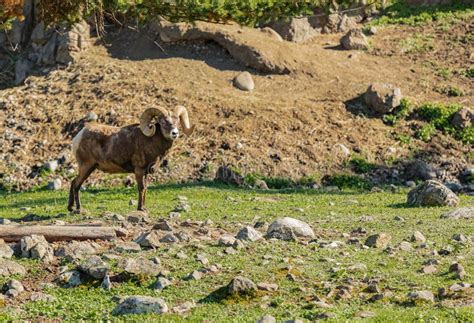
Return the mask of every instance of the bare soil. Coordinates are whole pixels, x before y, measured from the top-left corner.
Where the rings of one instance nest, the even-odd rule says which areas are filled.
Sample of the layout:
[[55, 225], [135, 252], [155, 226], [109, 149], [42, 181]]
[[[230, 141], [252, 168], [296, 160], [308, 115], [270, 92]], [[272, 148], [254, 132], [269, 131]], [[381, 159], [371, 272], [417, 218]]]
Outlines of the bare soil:
[[[246, 173], [251, 172], [293, 178], [315, 174], [319, 176], [343, 170], [346, 157], [341, 149], [340, 143], [378, 165], [430, 154], [433, 162], [439, 163], [451, 159], [462, 165], [472, 163], [472, 148], [441, 134], [426, 143], [413, 138], [410, 144], [400, 143], [396, 134], [412, 134], [413, 122], [402, 122], [395, 127], [386, 126], [381, 119], [368, 116], [359, 98], [372, 82], [388, 82], [400, 87], [404, 95], [416, 103], [431, 102], [454, 103], [472, 106], [474, 95], [472, 81], [461, 73], [474, 63], [472, 39], [474, 16], [448, 28], [435, 23], [424, 27], [393, 26], [379, 27], [376, 35], [370, 37], [371, 49], [367, 51], [343, 51], [339, 46], [340, 34], [320, 35], [306, 44], [282, 43], [289, 57], [298, 57], [292, 62], [296, 69], [288, 75], [265, 75], [245, 67], [214, 42], [191, 42], [164, 44], [153, 34], [126, 29], [110, 31], [105, 44], [98, 41], [95, 47], [78, 55], [76, 62], [68, 67], [29, 77], [25, 85], [0, 91], [0, 97], [4, 102], [5, 132], [2, 148], [3, 159], [0, 172], [12, 177], [17, 189], [27, 188], [42, 181], [32, 170], [49, 160], [65, 156], [65, 170], [71, 166], [70, 144], [72, 138], [83, 125], [88, 112], [96, 112], [100, 122], [118, 126], [134, 123], [145, 108], [155, 105], [171, 108], [178, 104], [186, 105], [198, 130], [190, 137], [177, 140], [164, 166], [155, 176], [162, 181], [209, 179], [220, 164], [231, 164]], [[253, 92], [240, 91], [231, 84], [238, 72], [248, 70], [253, 76], [256, 86]], [[449, 86], [463, 88], [464, 96], [449, 97], [439, 89]], [[92, 178], [109, 178], [97, 173]], [[65, 178], [72, 176], [64, 171]]]

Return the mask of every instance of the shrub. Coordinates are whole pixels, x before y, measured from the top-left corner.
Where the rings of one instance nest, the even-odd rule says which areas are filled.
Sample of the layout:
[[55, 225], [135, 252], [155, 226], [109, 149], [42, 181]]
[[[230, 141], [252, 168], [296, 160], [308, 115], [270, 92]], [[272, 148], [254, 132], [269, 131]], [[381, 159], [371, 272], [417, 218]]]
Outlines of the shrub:
[[373, 186], [373, 184], [367, 180], [361, 177], [356, 175], [344, 174], [340, 174], [336, 175], [328, 175], [322, 178], [322, 184], [328, 186], [336, 186], [340, 189], [346, 188], [353, 189], [370, 190]]
[[360, 156], [353, 156], [349, 162], [349, 163], [353, 170], [358, 174], [362, 174], [367, 173], [373, 170], [377, 167], [375, 164], [370, 163], [362, 157]]
[[391, 114], [387, 114], [383, 116], [383, 122], [388, 125], [394, 125], [400, 120], [407, 118], [411, 113], [413, 109], [413, 107], [411, 103], [408, 98], [403, 98], [400, 103], [400, 105], [396, 108], [395, 108]]

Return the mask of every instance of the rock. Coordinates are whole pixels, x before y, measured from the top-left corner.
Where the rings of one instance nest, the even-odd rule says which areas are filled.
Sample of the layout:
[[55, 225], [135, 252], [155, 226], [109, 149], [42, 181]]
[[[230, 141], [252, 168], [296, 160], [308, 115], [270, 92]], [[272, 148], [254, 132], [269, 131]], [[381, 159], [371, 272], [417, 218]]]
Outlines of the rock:
[[370, 35], [374, 35], [377, 34], [378, 31], [376, 27], [374, 26], [373, 26], [368, 30], [368, 34]]
[[164, 277], [158, 277], [156, 282], [150, 287], [153, 289], [161, 291], [167, 287], [172, 285], [172, 282], [166, 278]]
[[25, 258], [39, 259], [45, 263], [51, 262], [54, 258], [54, 253], [53, 249], [46, 240], [44, 237], [45, 236], [34, 235], [23, 237], [20, 241], [20, 246], [21, 256]]
[[151, 221], [146, 212], [142, 211], [133, 211], [128, 214], [127, 219], [128, 222], [136, 224], [139, 223], [150, 223]]
[[432, 274], [436, 272], [437, 270], [437, 268], [433, 265], [427, 265], [422, 267], [421, 272], [425, 274]]
[[464, 268], [461, 264], [457, 263], [452, 263], [449, 268], [449, 272], [454, 272], [456, 276], [456, 278], [462, 279], [466, 276], [466, 272]]
[[408, 194], [407, 199], [407, 204], [410, 206], [455, 206], [459, 204], [459, 198], [450, 190], [438, 181], [433, 180], [429, 180], [424, 183], [411, 190]]
[[441, 215], [442, 218], [455, 219], [474, 219], [474, 207], [464, 207], [451, 211], [447, 212]]
[[14, 252], [12, 248], [1, 239], [0, 240], [0, 258], [10, 258], [13, 256]]
[[351, 272], [367, 272], [368, 269], [366, 265], [362, 263], [357, 263], [347, 268], [348, 271]]
[[243, 228], [237, 233], [236, 238], [240, 240], [255, 241], [256, 241], [262, 238], [262, 234], [250, 226], [246, 226]]
[[281, 35], [271, 28], [269, 27], [265, 27], [261, 29], [261, 33], [262, 32], [266, 34], [272, 38], [278, 41], [283, 41], [283, 39]]
[[168, 307], [166, 303], [163, 299], [146, 296], [130, 296], [121, 301], [113, 311], [113, 315], [136, 314], [160, 314], [168, 312]]
[[78, 269], [83, 272], [87, 274], [93, 278], [98, 280], [102, 280], [107, 274], [109, 270], [109, 268], [108, 264], [103, 261], [99, 256], [93, 255], [87, 258], [79, 265]]
[[188, 312], [193, 308], [195, 307], [195, 303], [190, 301], [188, 301], [176, 306], [175, 305], [172, 309], [172, 312], [177, 314], [182, 315]]
[[267, 190], [269, 189], [267, 184], [264, 180], [258, 179], [257, 179], [254, 184], [255, 187], [262, 190]]
[[7, 282], [3, 288], [6, 292], [4, 293], [8, 296], [12, 297], [16, 297], [25, 290], [24, 287], [20, 281], [13, 279], [8, 281]]
[[395, 108], [400, 105], [402, 97], [401, 90], [393, 85], [385, 83], [372, 83], [369, 87], [364, 95], [364, 100], [367, 105], [374, 113], [379, 114], [385, 114], [391, 112]]
[[436, 173], [432, 166], [421, 160], [417, 159], [407, 164], [403, 172], [403, 175], [405, 179], [413, 181], [418, 180], [428, 180], [436, 178]]
[[171, 225], [168, 221], [164, 220], [161, 220], [153, 226], [153, 229], [156, 230], [169, 231], [173, 231], [173, 229]]
[[171, 233], [162, 237], [159, 241], [159, 242], [166, 243], [176, 243], [180, 241], [180, 239], [175, 235]]
[[275, 318], [271, 315], [268, 314], [264, 316], [259, 320], [258, 319], [258, 323], [275, 323], [277, 322]]
[[369, 47], [369, 45], [366, 37], [360, 29], [352, 29], [345, 35], [341, 38], [340, 43], [343, 48], [347, 50], [367, 50]]
[[33, 292], [30, 296], [30, 300], [33, 302], [52, 302], [56, 300], [56, 297], [55, 297], [51, 295], [40, 292]]
[[101, 287], [106, 290], [110, 290], [112, 286], [111, 284], [110, 277], [108, 274], [106, 274], [103, 279], [101, 283]]
[[267, 291], [271, 292], [276, 291], [278, 290], [278, 286], [277, 284], [267, 283], [258, 283], [257, 286], [258, 289], [263, 291]]
[[351, 154], [351, 152], [349, 148], [348, 148], [343, 144], [338, 144], [337, 146], [339, 147], [344, 157], [349, 157]]
[[88, 256], [93, 255], [97, 253], [100, 247], [96, 243], [85, 241], [72, 241], [64, 246], [60, 247], [56, 253], [56, 256], [63, 257], [67, 260], [71, 262], [75, 260], [79, 260], [83, 259]]
[[223, 236], [219, 239], [218, 244], [220, 246], [231, 247], [235, 244], [236, 240], [234, 237], [230, 236]]
[[141, 248], [139, 244], [133, 241], [120, 241], [115, 244], [115, 250], [120, 253], [140, 252], [141, 250]]
[[60, 178], [57, 178], [52, 181], [48, 182], [47, 187], [48, 190], [60, 190], [62, 186], [62, 182]]
[[451, 125], [458, 129], [464, 129], [470, 127], [474, 124], [474, 113], [467, 107], [463, 107], [454, 114], [451, 120]]
[[71, 270], [73, 271], [67, 271], [61, 274], [58, 278], [59, 282], [65, 285], [63, 286], [68, 288], [79, 286], [82, 282], [81, 276], [80, 272], [76, 270]]
[[93, 122], [98, 120], [98, 115], [94, 112], [90, 111], [92, 112], [90, 112], [86, 115], [85, 120], [88, 122]]
[[217, 181], [225, 183], [231, 185], [239, 186], [243, 186], [245, 183], [244, 177], [230, 167], [224, 166], [220, 166], [216, 172], [215, 181]]
[[449, 289], [450, 291], [454, 292], [458, 292], [466, 289], [469, 288], [474, 287], [470, 284], [468, 283], [464, 283], [460, 282], [462, 283], [456, 283], [450, 286]]
[[210, 262], [209, 261], [205, 256], [206, 255], [199, 254], [197, 255], [196, 256], [196, 260], [200, 262], [204, 265], [206, 265]]
[[434, 296], [432, 292], [430, 291], [425, 290], [423, 291], [414, 291], [409, 293], [408, 296], [409, 299], [415, 302], [434, 302]]
[[186, 212], [190, 211], [191, 208], [189, 204], [186, 203], [188, 202], [179, 202], [175, 208], [174, 207], [174, 212], [178, 212], [178, 213], [182, 212]]
[[308, 18], [304, 17], [299, 18], [297, 17], [293, 17], [291, 18], [287, 18], [272, 22], [268, 25], [279, 34], [283, 39], [299, 43], [309, 40], [319, 33], [309, 24]]
[[389, 234], [383, 233], [378, 233], [380, 234], [376, 234], [369, 236], [365, 242], [365, 245], [369, 247], [382, 248], [386, 248], [391, 240], [391, 236]]
[[237, 75], [233, 80], [234, 86], [241, 90], [246, 91], [251, 91], [254, 89], [255, 85], [251, 75], [249, 72], [245, 71]]
[[57, 160], [52, 160], [45, 163], [44, 168], [49, 171], [53, 172], [56, 171], [59, 166], [59, 164]]
[[356, 314], [357, 317], [366, 318], [370, 318], [375, 316], [375, 313], [374, 312], [366, 311], [361, 311]]
[[157, 232], [152, 230], [152, 231], [145, 233], [141, 234], [135, 241], [137, 243], [141, 246], [144, 247], [158, 248], [161, 244], [160, 241], [160, 238]]
[[463, 186], [458, 182], [445, 182], [444, 185], [448, 188], [455, 193], [459, 193], [460, 192], [463, 190]]
[[27, 59], [20, 59], [16, 62], [15, 67], [15, 79], [14, 83], [15, 85], [19, 85], [23, 83], [29, 74], [33, 66], [32, 62], [31, 62]]
[[[452, 240], [462, 243], [464, 243], [468, 241], [468, 239], [462, 234], [455, 234], [452, 236]], [[1, 254], [1, 250], [0, 253]], [[1, 255], [0, 256], [1, 258]]]
[[160, 266], [152, 261], [144, 258], [126, 258], [119, 261], [118, 267], [122, 269], [126, 273], [138, 276], [157, 276], [160, 272]]
[[204, 276], [204, 272], [201, 270], [196, 270], [192, 272], [185, 277], [185, 280], [199, 280]]
[[398, 248], [403, 251], [410, 252], [408, 251], [413, 251], [413, 247], [412, 246], [409, 242], [403, 241], [399, 244]]
[[424, 235], [419, 231], [415, 231], [411, 237], [411, 241], [413, 242], [420, 243], [425, 243], [426, 241], [426, 239]]
[[284, 240], [293, 240], [297, 237], [302, 238], [309, 238], [311, 239], [315, 237], [313, 229], [306, 223], [300, 220], [288, 217], [284, 217], [275, 221], [271, 223], [267, 231], [267, 238], [274, 238]]
[[0, 218], [0, 225], [7, 225], [11, 223], [12, 222], [8, 219], [4, 218]]
[[232, 280], [227, 287], [228, 292], [229, 294], [248, 295], [253, 295], [257, 289], [257, 288], [256, 284], [249, 279], [244, 277], [238, 276], [233, 279]]
[[322, 33], [335, 33], [346, 32], [353, 29], [357, 28], [357, 20], [352, 17], [348, 17], [346, 14], [334, 13], [329, 15], [328, 15], [326, 23], [322, 29]]

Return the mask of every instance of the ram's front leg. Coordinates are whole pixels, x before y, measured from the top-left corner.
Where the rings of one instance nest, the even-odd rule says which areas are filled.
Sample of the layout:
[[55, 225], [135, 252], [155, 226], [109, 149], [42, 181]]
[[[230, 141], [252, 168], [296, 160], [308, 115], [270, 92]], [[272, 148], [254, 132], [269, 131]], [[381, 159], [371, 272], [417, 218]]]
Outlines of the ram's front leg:
[[146, 210], [144, 206], [145, 204], [145, 200], [147, 188], [147, 183], [146, 174], [145, 170], [139, 169], [140, 170], [135, 170], [135, 175], [137, 183], [138, 189], [138, 205], [137, 210], [141, 211], [145, 211]]

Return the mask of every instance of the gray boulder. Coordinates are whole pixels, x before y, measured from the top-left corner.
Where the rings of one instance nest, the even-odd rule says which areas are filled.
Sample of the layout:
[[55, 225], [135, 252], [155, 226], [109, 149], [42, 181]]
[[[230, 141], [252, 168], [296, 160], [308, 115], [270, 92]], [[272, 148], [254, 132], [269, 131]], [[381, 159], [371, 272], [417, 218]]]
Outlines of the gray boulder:
[[59, 248], [56, 253], [56, 256], [60, 257], [64, 257], [68, 261], [81, 260], [88, 256], [93, 255], [97, 253], [100, 247], [99, 245], [93, 242], [83, 241], [72, 241], [66, 245]]
[[144, 233], [138, 237], [135, 241], [137, 243], [141, 246], [144, 247], [158, 248], [161, 244], [160, 241], [160, 237], [158, 233], [157, 232], [152, 230], [152, 231], [145, 233]]
[[20, 241], [20, 246], [21, 256], [25, 258], [29, 258], [42, 260], [43, 262], [47, 263], [51, 262], [54, 258], [54, 253], [53, 249], [46, 240], [44, 236], [38, 235], [33, 235], [24, 237]]
[[313, 28], [306, 17], [298, 18], [294, 17], [287, 19], [283, 19], [270, 23], [269, 26], [274, 30], [284, 39], [290, 41], [299, 43], [304, 42], [311, 39], [318, 34], [318, 31]]
[[457, 206], [459, 203], [459, 199], [457, 195], [441, 183], [437, 181], [433, 180], [429, 180], [413, 189], [408, 193], [407, 200], [407, 204], [410, 206]]
[[347, 50], [367, 50], [369, 47], [369, 45], [366, 37], [360, 29], [352, 29], [345, 35], [341, 38], [340, 43], [343, 48]]
[[283, 240], [294, 240], [295, 237], [302, 238], [309, 238], [311, 239], [315, 237], [314, 231], [308, 224], [300, 220], [289, 217], [286, 217], [279, 219], [270, 224], [267, 231], [267, 237], [271, 238], [275, 238]]
[[404, 178], [407, 180], [428, 180], [436, 178], [436, 172], [434, 168], [423, 160], [416, 159], [405, 166], [404, 173]]
[[250, 295], [254, 294], [257, 290], [257, 286], [254, 282], [247, 278], [239, 276], [237, 276], [230, 282], [227, 288], [228, 288], [228, 292], [229, 294]]
[[10, 258], [13, 256], [14, 252], [12, 248], [1, 239], [0, 240], [0, 258]]
[[26, 273], [26, 269], [21, 265], [9, 260], [4, 259], [0, 259], [0, 276], [8, 277], [12, 275], [25, 275]]
[[102, 260], [99, 256], [94, 255], [89, 257], [88, 257], [85, 261], [78, 266], [79, 270], [98, 280], [102, 280], [107, 274], [109, 270], [109, 267], [107, 263]]
[[159, 274], [161, 269], [160, 265], [150, 260], [143, 258], [125, 258], [120, 261], [118, 265], [119, 268], [123, 269], [123, 271], [129, 274], [140, 276], [155, 276]]
[[395, 108], [400, 105], [402, 97], [401, 90], [393, 85], [385, 83], [373, 83], [369, 87], [364, 95], [364, 99], [367, 105], [374, 113], [379, 114], [385, 114], [391, 112]]
[[241, 240], [256, 241], [262, 238], [262, 234], [251, 226], [246, 226], [239, 231], [236, 236], [237, 239]]
[[120, 302], [114, 310], [112, 315], [137, 314], [160, 314], [168, 312], [168, 307], [166, 303], [163, 299], [146, 296], [129, 296]]
[[474, 113], [467, 107], [463, 107], [458, 111], [454, 114], [451, 120], [451, 125], [459, 129], [464, 129], [473, 125], [474, 123]]

